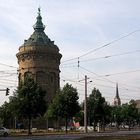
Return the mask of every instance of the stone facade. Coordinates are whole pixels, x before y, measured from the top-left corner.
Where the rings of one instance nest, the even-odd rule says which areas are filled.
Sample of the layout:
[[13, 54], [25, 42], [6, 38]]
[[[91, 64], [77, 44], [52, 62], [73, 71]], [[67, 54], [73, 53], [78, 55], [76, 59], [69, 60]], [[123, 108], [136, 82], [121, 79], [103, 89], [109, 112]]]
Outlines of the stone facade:
[[39, 8], [37, 19], [37, 21], [33, 27], [34, 27], [34, 31], [32, 35], [31, 35], [29, 39], [24, 41], [24, 44], [19, 47], [19, 51], [16, 56], [17, 56], [19, 67], [19, 82], [25, 80], [23, 79], [27, 76], [31, 76], [47, 93], [47, 98], [50, 102], [54, 96], [60, 85], [59, 86], [60, 80], [59, 82], [59, 77], [60, 69], [59, 71], [60, 60], [62, 56], [59, 52], [59, 48], [54, 44], [54, 41], [51, 41], [45, 33], [44, 31], [45, 27], [42, 22], [42, 18], [40, 13], [40, 9]]
[[138, 110], [139, 113], [140, 111], [140, 100], [135, 100], [136, 106], [136, 107]]

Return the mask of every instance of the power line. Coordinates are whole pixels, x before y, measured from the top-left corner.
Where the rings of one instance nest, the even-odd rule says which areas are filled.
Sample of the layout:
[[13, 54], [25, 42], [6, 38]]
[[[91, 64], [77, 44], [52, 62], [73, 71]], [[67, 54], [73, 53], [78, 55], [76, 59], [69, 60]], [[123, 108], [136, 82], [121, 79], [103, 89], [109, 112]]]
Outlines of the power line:
[[[108, 55], [94, 58], [83, 60], [79, 61], [79, 60], [78, 58], [78, 66], [79, 64], [79, 63], [84, 62], [97, 60], [102, 59], [107, 59], [113, 57], [121, 56], [128, 55], [134, 53], [140, 53], [140, 50], [133, 50], [135, 51], [131, 51], [117, 54]], [[77, 60], [76, 62], [63, 64], [64, 63], [60, 64], [64, 66], [65, 65], [68, 67], [67, 65], [72, 65], [73, 64], [77, 64]], [[68, 66], [70, 67], [74, 67], [74, 65], [73, 66]], [[75, 65], [76, 67], [77, 65]]]
[[[136, 70], [121, 72], [115, 73], [103, 75], [97, 76], [100, 77], [107, 77], [116, 75], [125, 74], [131, 73], [138, 72], [140, 71], [140, 69]], [[96, 75], [95, 79], [97, 77]]]
[[[108, 85], [97, 84], [94, 82], [94, 87], [96, 87], [96, 86], [107, 87], [107, 88], [114, 88], [115, 89], [115, 86], [108, 86]], [[133, 92], [134, 93], [134, 91], [137, 93], [139, 93], [139, 91], [138, 90], [127, 89], [123, 87], [120, 89], [129, 91], [128, 90], [131, 91], [131, 94]], [[77, 83], [79, 85], [82, 86], [84, 88], [84, 84], [79, 84], [79, 83], [77, 83], [77, 81], [74, 80], [68, 79], [67, 78], [64, 78], [71, 82]], [[123, 96], [126, 97], [127, 96], [127, 97], [130, 97], [131, 99], [126, 99], [130, 101], [132, 99], [131, 96], [129, 95], [128, 94], [126, 95], [126, 94], [121, 94], [121, 96]], [[78, 94], [79, 96], [84, 96], [84, 93], [80, 93], [78, 92]], [[77, 88], [78, 91], [81, 91], [84, 92], [84, 90], [81, 89], [81, 88]], [[135, 98], [139, 98], [139, 97], [135, 96]], [[105, 92], [101, 92], [102, 93], [105, 94]], [[124, 98], [121, 98], [122, 100], [124, 100]], [[90, 90], [93, 90], [93, 89], [90, 89]], [[105, 98], [108, 98], [105, 96]], [[107, 94], [109, 94], [108, 92]], [[90, 93], [90, 92], [87, 92]], [[87, 94], [90, 95], [90, 94]], [[113, 94], [111, 93], [111, 94]], [[134, 95], [134, 94], [133, 94]]]
[[7, 67], [16, 68], [17, 70], [17, 67], [11, 65], [3, 64], [5, 63], [0, 63], [0, 65], [6, 66]]
[[[103, 75], [99, 75], [83, 67], [80, 66], [78, 67], [84, 70], [89, 72], [90, 73], [94, 74], [96, 76], [91, 78], [95, 80], [96, 80], [95, 78], [97, 77], [102, 78], [97, 80], [101, 80], [103, 81], [104, 80], [109, 82], [115, 84], [116, 82], [110, 80], [104, 77], [111, 76], [119, 74], [126, 74], [124, 73], [128, 74], [126, 73], [131, 73], [140, 71], [140, 70], [127, 71], [118, 73], [110, 74]], [[125, 86], [127, 85], [126, 84], [124, 84], [120, 83], [122, 84], [119, 86], [121, 86], [123, 90], [127, 90], [128, 91], [129, 90], [134, 91], [135, 90], [136, 92], [136, 88], [139, 89], [140, 89], [140, 88], [135, 86], [131, 86], [132, 88], [134, 89], [129, 89], [121, 85], [126, 85]], [[66, 79], [71, 82], [75, 82], [77, 81], [73, 81], [69, 79]], [[130, 84], [129, 86], [128, 84], [127, 87], [130, 87]]]
[[[89, 71], [88, 72], [93, 74], [99, 77], [101, 76], [97, 74], [88, 70], [85, 68], [80, 66], [80, 68], [84, 69], [85, 71]], [[100, 78], [107, 80], [105, 81], [107, 81], [111, 83], [117, 83], [115, 82], [103, 77]], [[122, 89], [128, 90], [127, 91], [131, 89], [126, 88], [121, 85], [119, 85], [123, 88]], [[133, 91], [134, 91], [134, 90], [133, 89]]]
[[[85, 68], [80, 66], [80, 68], [84, 70], [97, 76], [99, 77], [101, 76]], [[102, 77], [101, 78], [106, 80], [107, 81], [108, 81], [112, 83], [117, 83], [115, 82], [114, 82], [106, 78]]]
[[126, 55], [134, 53], [140, 53], [140, 50], [134, 50], [136, 51], [131, 51], [118, 54], [109, 55], [101, 57], [93, 58], [85, 60], [80, 61], [80, 62], [84, 62], [89, 61], [100, 59], [107, 59], [113, 57]]
[[114, 43], [127, 37], [135, 33], [140, 31], [140, 29], [139, 29], [137, 30], [136, 30], [127, 34], [120, 37], [119, 38], [112, 41], [102, 46], [88, 52], [80, 56], [79, 55], [79, 59], [81, 57], [83, 57], [87, 55], [96, 51], [106, 47]]
[[85, 56], [97, 51], [103, 48], [107, 47], [112, 44], [125, 38], [135, 33], [140, 31], [140, 29], [133, 31], [116, 39], [106, 44], [96, 48], [86, 53], [84, 53], [84, 54], [74, 58], [63, 61], [62, 63], [74, 60]]
[[[0, 81], [3, 80], [13, 82], [15, 82], [15, 80], [5, 79], [0, 79]], [[17, 81], [16, 80], [16, 82], [17, 82]]]

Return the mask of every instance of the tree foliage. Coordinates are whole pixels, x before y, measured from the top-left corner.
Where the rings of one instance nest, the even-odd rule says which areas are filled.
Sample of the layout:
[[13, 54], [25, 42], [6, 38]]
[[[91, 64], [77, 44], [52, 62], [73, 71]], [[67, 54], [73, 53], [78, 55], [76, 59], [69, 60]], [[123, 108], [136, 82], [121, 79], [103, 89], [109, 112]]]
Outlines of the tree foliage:
[[9, 127], [10, 126], [12, 121], [14, 121], [11, 119], [13, 119], [11, 111], [9, 108], [9, 106], [10, 108], [9, 103], [5, 102], [0, 108], [0, 116], [1, 124], [2, 126]]
[[90, 122], [89, 120], [89, 125], [90, 125], [94, 124], [94, 129], [99, 121], [100, 122], [104, 123], [105, 119], [105, 117], [107, 109], [107, 104], [104, 97], [102, 97], [102, 95], [100, 91], [98, 89], [94, 88], [92, 91], [92, 92], [89, 97], [87, 101], [88, 114], [89, 118]]
[[79, 99], [77, 90], [67, 83], [63, 88], [63, 89], [59, 91], [59, 92], [54, 99], [52, 103], [49, 107], [48, 112], [48, 116], [52, 118], [58, 118], [58, 116], [62, 118], [65, 118], [66, 120], [66, 128], [67, 126], [67, 120], [70, 118], [75, 116], [77, 112], [81, 111], [80, 110], [80, 107], [78, 102], [78, 98]]
[[21, 82], [18, 87], [16, 91], [15, 90], [14, 95], [9, 98], [9, 103], [5, 103], [0, 109], [0, 117], [4, 120], [4, 124], [6, 124], [6, 120], [10, 120], [7, 118], [12, 118], [16, 117], [17, 119], [24, 118], [24, 119], [27, 118], [29, 119], [29, 114], [30, 116], [30, 121], [31, 119], [31, 118], [35, 118], [38, 116], [43, 115], [46, 111], [47, 104], [46, 99], [46, 92], [42, 90], [32, 78], [28, 77], [26, 77], [24, 82]]
[[120, 129], [120, 125], [125, 128], [126, 125], [129, 126], [129, 129], [133, 127], [139, 118], [139, 113], [137, 107], [136, 109], [136, 104], [134, 100], [132, 100], [128, 103], [123, 104], [120, 106], [116, 106], [112, 107], [112, 116], [111, 114], [112, 118], [112, 122], [116, 123], [116, 127], [119, 129]]
[[18, 109], [18, 113], [26, 118], [28, 113], [31, 113], [32, 117], [37, 117], [39, 115], [43, 115], [46, 110], [47, 105], [45, 97], [46, 96], [46, 92], [42, 90], [43, 89], [39, 86], [37, 84], [32, 78], [28, 77], [24, 79], [26, 80], [25, 81], [20, 83], [16, 92], [17, 93], [16, 97], [17, 95], [17, 102], [16, 106], [17, 104], [19, 105]]

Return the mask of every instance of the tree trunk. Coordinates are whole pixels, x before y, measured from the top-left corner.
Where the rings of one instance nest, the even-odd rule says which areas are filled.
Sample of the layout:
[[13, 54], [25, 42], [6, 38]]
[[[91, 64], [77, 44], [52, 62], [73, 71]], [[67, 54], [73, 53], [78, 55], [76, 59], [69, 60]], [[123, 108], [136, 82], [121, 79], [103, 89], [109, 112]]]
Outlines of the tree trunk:
[[31, 114], [31, 101], [29, 93], [28, 94], [28, 135], [29, 135], [33, 134], [31, 132], [31, 117], [32, 119]]
[[66, 118], [65, 122], [65, 126], [66, 130], [65, 128], [66, 135], [68, 133], [67, 129], [68, 123], [67, 125], [68, 119], [67, 115], [66, 117], [65, 120]]
[[28, 118], [29, 116], [28, 121], [28, 135], [29, 135], [33, 134], [31, 132], [31, 114], [29, 114]]

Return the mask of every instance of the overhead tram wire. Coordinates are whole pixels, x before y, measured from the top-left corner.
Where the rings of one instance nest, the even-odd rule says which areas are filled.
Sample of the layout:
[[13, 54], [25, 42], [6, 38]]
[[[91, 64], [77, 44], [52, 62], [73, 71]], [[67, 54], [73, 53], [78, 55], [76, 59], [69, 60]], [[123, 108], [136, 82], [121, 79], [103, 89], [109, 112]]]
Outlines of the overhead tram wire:
[[87, 61], [85, 62], [90, 61], [100, 59], [108, 59], [108, 58], [120, 56], [127, 55], [134, 53], [140, 53], [140, 50], [134, 50], [136, 51], [131, 51], [122, 53], [109, 55], [101, 57], [93, 58], [85, 60], [80, 61], [80, 62], [84, 62]]
[[[116, 73], [109, 74], [97, 76], [93, 77], [93, 79], [97, 78], [108, 77], [116, 75], [129, 74], [129, 73], [140, 72], [140, 69], [135, 70], [129, 71], [128, 71]], [[140, 89], [140, 87], [132, 86], [133, 85], [122, 84], [127, 86], [131, 87], [130, 86], [134, 88], [134, 87], [138, 89]]]
[[94, 78], [99, 77], [107, 77], [116, 75], [125, 74], [137, 72], [140, 72], [140, 69], [136, 70], [128, 71], [115, 73], [110, 74], [102, 75], [94, 77]]
[[[79, 66], [80, 68], [86, 71], [95, 75], [99, 77], [101, 75], [95, 74], [97, 73], [92, 72], [89, 70], [81, 66]], [[111, 83], [117, 83], [115, 82], [103, 77], [101, 77], [101, 78], [106, 80]]]
[[[120, 73], [106, 74], [106, 75], [99, 75], [95, 73], [90, 71], [91, 71], [79, 65], [79, 68], [80, 68], [86, 71], [88, 71], [89, 73], [91, 73], [95, 75], [95, 77], [93, 77], [94, 80], [95, 78], [102, 78], [102, 81], [104, 79], [105, 81], [108, 81], [108, 82], [113, 83], [113, 84], [116, 83], [116, 82], [110, 80], [104, 77], [113, 76], [113, 75], [125, 74], [126, 73], [127, 74], [127, 73], [139, 72], [140, 71], [140, 69], [139, 70], [133, 70], [133, 71], [125, 71], [125, 72], [120, 72]], [[76, 81], [73, 81], [69, 79], [69, 80], [67, 79], [66, 81], [76, 82]], [[123, 89], [125, 89], [125, 90], [129, 90], [122, 86]], [[135, 88], [140, 89], [140, 88], [139, 88], [135, 86]], [[134, 86], [131, 86], [132, 87], [134, 88]], [[125, 85], [124, 83], [123, 85]], [[101, 80], [101, 79], [100, 79]], [[129, 85], [130, 86], [130, 85]], [[132, 89], [131, 90], [132, 90]]]
[[107, 47], [112, 44], [121, 40], [129, 36], [130, 36], [135, 33], [140, 31], [140, 29], [136, 29], [138, 30], [135, 30], [131, 32], [116, 39], [100, 47], [98, 47], [84, 54], [74, 58], [66, 60], [61, 63], [63, 63], [77, 59], [85, 56], [97, 51], [103, 48]]
[[[101, 75], [95, 74], [97, 73], [92, 72], [89, 70], [85, 68], [80, 66], [80, 68], [81, 68], [86, 71], [95, 75], [99, 77]], [[100, 77], [103, 79], [111, 83], [112, 83], [116, 84], [117, 83], [113, 81], [103, 77]], [[129, 89], [124, 87], [121, 85], [119, 86], [123, 87], [121, 88], [128, 91]]]
[[[121, 83], [121, 85], [124, 85], [128, 87], [140, 89], [140, 87], [138, 87], [134, 85], [132, 85]], [[98, 81], [104, 81], [105, 83], [105, 80], [101, 79], [97, 79], [96, 77], [96, 79], [93, 77], [90, 78], [93, 79], [96, 81], [100, 80]]]
[[85, 56], [96, 51], [106, 47], [110, 45], [123, 39], [135, 33], [140, 31], [140, 29], [139, 29], [137, 30], [136, 30], [127, 34], [122, 36], [119, 38], [114, 40], [109, 43], [106, 44], [102, 46], [90, 51], [78, 57], [80, 58]]
[[67, 81], [78, 84], [78, 85], [83, 86], [85, 85], [80, 83], [79, 82], [79, 81], [67, 78], [66, 78], [62, 76], [61, 75], [62, 78], [60, 79], [64, 82]]
[[18, 69], [18, 67], [13, 66], [2, 63], [0, 63], [0, 65], [6, 66], [9, 67]]
[[[121, 53], [109, 55], [98, 57], [84, 60], [79, 61], [79, 58], [78, 61], [78, 66], [79, 64], [79, 63], [84, 62], [97, 60], [102, 59], [108, 59], [112, 57], [123, 56], [123, 55], [127, 55], [135, 53], [140, 53], [140, 50], [135, 50], [133, 51], [132, 51]], [[72, 62], [74, 63], [61, 64], [64, 66], [75, 64], [77, 64], [77, 62]], [[70, 67], [72, 67], [71, 65]], [[73, 66], [74, 68], [74, 65]], [[62, 67], [62, 66], [61, 65], [61, 67]]]

